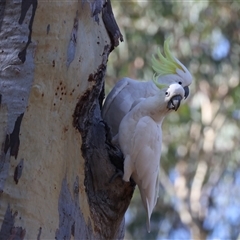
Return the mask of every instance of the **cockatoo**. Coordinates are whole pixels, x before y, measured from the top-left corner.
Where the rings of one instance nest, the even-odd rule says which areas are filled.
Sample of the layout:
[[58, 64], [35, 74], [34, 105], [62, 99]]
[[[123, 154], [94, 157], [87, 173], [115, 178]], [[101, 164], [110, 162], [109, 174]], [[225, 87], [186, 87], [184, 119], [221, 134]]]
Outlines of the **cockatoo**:
[[[124, 78], [117, 83], [107, 97], [103, 106], [102, 112], [102, 116], [103, 120], [107, 123], [111, 130], [114, 137], [118, 132], [119, 127], [120, 123], [123, 118], [130, 110], [134, 102], [138, 102], [142, 98], [146, 98], [155, 95], [159, 90], [157, 86], [151, 81], [146, 82], [142, 82], [128, 78]], [[184, 65], [177, 59], [172, 54], [169, 49], [169, 43], [170, 39], [168, 38], [164, 43], [164, 51], [166, 58], [162, 55], [159, 48], [157, 54], [158, 58], [152, 57], [152, 66], [156, 73], [154, 77], [158, 83], [167, 85], [168, 86], [171, 84], [176, 83], [180, 85], [184, 88], [184, 97], [187, 98], [189, 94], [189, 90], [188, 86], [192, 83], [192, 77], [190, 73]]]
[[[171, 110], [177, 110], [181, 101], [184, 97], [184, 89], [179, 83], [175, 83], [162, 89], [158, 89], [158, 92], [153, 96], [139, 99], [139, 101], [134, 103], [132, 108], [123, 118], [120, 124], [118, 133], [114, 138], [116, 142], [117, 139], [124, 156], [124, 169], [123, 180], [128, 182], [131, 176], [139, 188], [143, 204], [147, 212], [148, 219], [147, 222], [147, 228], [150, 233], [150, 218], [154, 207], [155, 207], [158, 195], [159, 181], [159, 173], [161, 152], [162, 136], [161, 126], [164, 118]], [[162, 88], [162, 86], [156, 82], [157, 86]]]
[[102, 117], [111, 129], [114, 137], [113, 142], [118, 143], [124, 155], [123, 180], [128, 182], [132, 178], [139, 187], [143, 204], [147, 212], [148, 217], [147, 224], [148, 231], [150, 231], [150, 218], [158, 196], [160, 159], [161, 155], [162, 135], [161, 125], [166, 115], [173, 110], [177, 110], [180, 105], [181, 100], [188, 97], [189, 93], [189, 86], [192, 81], [192, 76], [185, 66], [177, 59], [172, 54], [169, 49], [169, 38], [164, 43], [164, 58], [159, 49], [157, 54], [158, 58], [152, 57], [152, 66], [156, 73], [153, 78], [153, 81], [143, 82], [136, 81], [129, 78], [125, 78], [119, 81], [107, 97], [102, 110]]

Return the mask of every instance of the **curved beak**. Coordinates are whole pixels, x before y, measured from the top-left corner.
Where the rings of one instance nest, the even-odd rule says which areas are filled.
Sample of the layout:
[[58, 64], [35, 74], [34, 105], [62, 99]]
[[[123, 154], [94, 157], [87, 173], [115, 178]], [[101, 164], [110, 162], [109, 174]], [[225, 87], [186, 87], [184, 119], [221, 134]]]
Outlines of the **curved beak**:
[[176, 95], [172, 97], [169, 101], [167, 107], [170, 111], [172, 109], [176, 111], [177, 111], [180, 105], [182, 98], [182, 96], [180, 95]]
[[185, 86], [184, 89], [185, 93], [184, 96], [185, 100], [189, 95], [189, 87], [187, 86]]

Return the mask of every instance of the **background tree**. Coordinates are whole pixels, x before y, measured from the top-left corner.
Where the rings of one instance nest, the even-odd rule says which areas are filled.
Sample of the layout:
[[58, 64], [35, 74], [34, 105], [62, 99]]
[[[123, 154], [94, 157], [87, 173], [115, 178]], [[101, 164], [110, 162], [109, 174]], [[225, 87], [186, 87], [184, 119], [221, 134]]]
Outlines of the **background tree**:
[[0, 239], [70, 239], [73, 235], [74, 239], [104, 239], [123, 238], [124, 232], [124, 222], [123, 217], [131, 198], [134, 188], [131, 184], [123, 183], [120, 178], [110, 184], [109, 180], [116, 170], [109, 160], [122, 161], [121, 151], [110, 145], [107, 128], [101, 119], [100, 110], [104, 94], [104, 78], [109, 54], [122, 38], [112, 13], [110, 2], [96, 0], [89, 3], [82, 1], [40, 1], [34, 0], [8, 1], [0, 0], [0, 143], [1, 148], [0, 163]]
[[240, 5], [239, 1], [123, 1], [113, 1], [113, 8], [125, 41], [111, 54], [108, 66], [108, 73], [106, 90], [109, 91], [116, 81], [122, 77], [127, 76], [138, 79], [151, 79], [153, 72], [149, 63], [152, 55], [168, 36], [172, 37], [171, 46], [176, 56], [186, 65], [194, 77], [194, 82], [191, 86], [191, 96], [187, 103], [182, 105], [176, 114], [172, 114], [167, 117], [163, 125], [164, 134], [163, 141], [164, 145], [161, 161], [162, 170], [161, 177], [160, 197], [155, 211], [152, 217], [152, 232], [148, 234], [145, 227], [146, 216], [137, 190], [130, 209], [127, 213], [128, 232], [126, 239], [139, 239], [139, 235], [144, 239], [202, 239], [206, 238], [235, 239], [239, 238], [240, 220], [239, 154], [240, 138], [239, 123], [240, 115], [239, 88], [240, 44], [240, 28], [239, 15]]

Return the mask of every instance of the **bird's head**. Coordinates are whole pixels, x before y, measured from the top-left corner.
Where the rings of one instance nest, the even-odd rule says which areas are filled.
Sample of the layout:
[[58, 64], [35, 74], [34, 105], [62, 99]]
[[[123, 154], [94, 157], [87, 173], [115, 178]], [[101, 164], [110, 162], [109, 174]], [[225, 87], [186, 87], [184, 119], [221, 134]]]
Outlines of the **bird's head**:
[[[161, 91], [159, 92], [163, 101], [163, 97], [164, 99], [165, 105], [166, 103], [167, 110], [173, 110], [177, 111], [180, 105], [181, 101], [185, 96], [186, 93], [184, 88], [179, 84], [177, 83], [173, 83], [168, 86], [158, 83], [157, 80], [153, 80], [155, 84]], [[164, 94], [165, 96], [162, 95]]]
[[185, 94], [184, 92], [184, 97], [187, 98], [189, 94], [189, 87], [188, 87], [192, 82], [192, 77], [190, 73], [186, 67], [176, 58], [173, 55], [169, 49], [169, 43], [170, 39], [168, 38], [164, 43], [164, 50], [165, 58], [162, 54], [158, 48], [157, 57], [157, 59], [154, 55], [152, 58], [152, 67], [156, 73], [155, 73], [153, 77], [153, 81], [156, 83], [157, 82], [161, 85], [165, 85], [169, 86], [171, 84], [176, 83], [180, 85], [184, 88]]
[[185, 95], [185, 91], [183, 87], [179, 84], [175, 83], [169, 86], [165, 93], [166, 97], [165, 100], [166, 98], [167, 103], [167, 107], [169, 110], [173, 110], [177, 111], [180, 105], [181, 101], [184, 97]]

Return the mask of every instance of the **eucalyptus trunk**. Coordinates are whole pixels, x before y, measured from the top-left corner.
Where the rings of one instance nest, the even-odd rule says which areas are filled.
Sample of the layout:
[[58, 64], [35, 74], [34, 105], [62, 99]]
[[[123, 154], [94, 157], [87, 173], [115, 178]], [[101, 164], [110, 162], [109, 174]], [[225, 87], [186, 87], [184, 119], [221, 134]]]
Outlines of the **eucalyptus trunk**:
[[71, 239], [101, 239], [124, 238], [124, 214], [129, 204], [133, 192], [134, 186], [117, 178], [110, 183], [110, 179], [115, 172], [115, 167], [112, 162], [118, 163], [123, 161], [121, 151], [110, 143], [110, 136], [108, 128], [101, 118], [101, 107], [104, 96], [104, 79], [108, 57], [110, 53], [118, 44], [122, 37], [114, 18], [109, 1], [96, 0], [90, 2], [72, 1], [0, 0], [0, 143], [1, 148], [0, 161], [0, 239]]

